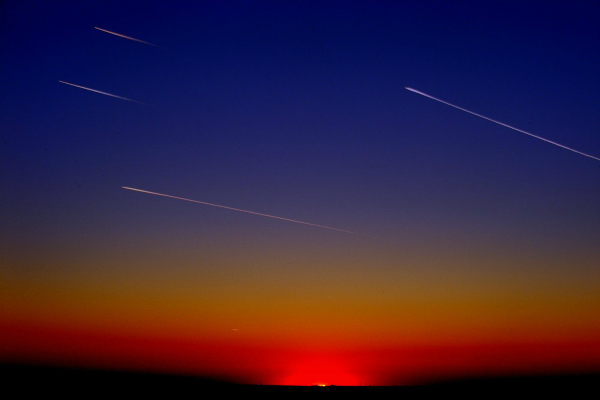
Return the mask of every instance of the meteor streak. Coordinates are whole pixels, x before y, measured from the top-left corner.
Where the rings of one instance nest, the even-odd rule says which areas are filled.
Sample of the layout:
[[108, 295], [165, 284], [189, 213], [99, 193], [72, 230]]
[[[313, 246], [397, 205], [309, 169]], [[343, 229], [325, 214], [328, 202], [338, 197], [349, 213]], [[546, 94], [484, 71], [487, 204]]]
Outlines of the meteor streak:
[[137, 39], [127, 36], [113, 32], [103, 29], [96, 27], [94, 27], [95, 29], [120, 37], [134, 41], [142, 43], [156, 47], [161, 47], [154, 44]]
[[525, 131], [492, 119], [468, 110], [434, 97], [414, 89], [405, 86], [405, 89], [450, 106], [466, 112], [479, 117], [503, 126], [525, 134], [549, 143], [584, 156], [600, 161], [600, 158], [590, 155], [568, 147], [544, 138]]
[[222, 208], [257, 215], [296, 223], [318, 227], [352, 234], [359, 235], [358, 233], [330, 227], [316, 224], [299, 221], [281, 217], [240, 209], [195, 200], [173, 196], [149, 191], [127, 187], [122, 186], [123, 189], [161, 196], [181, 200]]
[[136, 103], [146, 105], [146, 104], [141, 102], [130, 99], [112, 94], [93, 89], [77, 85], [59, 80], [59, 82], [68, 85], [72, 86], [86, 90], [105, 95], [117, 98]]

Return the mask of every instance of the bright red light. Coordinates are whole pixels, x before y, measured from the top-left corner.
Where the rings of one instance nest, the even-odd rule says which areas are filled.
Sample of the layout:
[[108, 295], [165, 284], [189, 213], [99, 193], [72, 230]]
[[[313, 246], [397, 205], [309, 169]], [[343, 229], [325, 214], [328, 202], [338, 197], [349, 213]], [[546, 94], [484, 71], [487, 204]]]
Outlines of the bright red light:
[[357, 386], [361, 383], [358, 377], [347, 371], [347, 366], [337, 360], [326, 359], [322, 358], [312, 358], [303, 361], [293, 367], [291, 373], [281, 381], [280, 385], [309, 386], [317, 385], [320, 386], [328, 386], [332, 385], [339, 386]]

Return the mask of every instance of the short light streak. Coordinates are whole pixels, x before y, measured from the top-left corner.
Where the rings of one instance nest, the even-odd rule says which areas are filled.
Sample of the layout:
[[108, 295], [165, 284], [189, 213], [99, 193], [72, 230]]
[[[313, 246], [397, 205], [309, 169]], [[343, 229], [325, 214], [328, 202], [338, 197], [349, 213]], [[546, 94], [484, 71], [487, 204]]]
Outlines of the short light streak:
[[138, 101], [123, 97], [108, 93], [93, 89], [77, 85], [63, 81], [58, 80], [60, 81], [58, 82], [68, 85], [72, 86], [86, 90], [101, 94], [112, 97], [136, 103], [145, 105], [147, 104]]
[[232, 210], [256, 215], [277, 219], [311, 226], [323, 228], [356, 235], [361, 235], [354, 232], [321, 225], [305, 222], [295, 220], [271, 215], [250, 211], [226, 206], [209, 203], [185, 198], [168, 195], [144, 190], [127, 187], [122, 186], [123, 189], [149, 194], [171, 198], [181, 200], [192, 202], [200, 204]]
[[117, 33], [103, 29], [96, 27], [94, 27], [94, 28], [103, 32], [107, 33], [123, 38], [142, 43], [156, 47], [161, 47], [154, 44], [137, 39], [127, 36]]
[[432, 96], [411, 88], [405, 86], [405, 89], [450, 106], [466, 112], [479, 117], [503, 126], [525, 134], [549, 143], [581, 155], [600, 161], [600, 158], [590, 155], [568, 147], [544, 138], [525, 131], [492, 119], [468, 110], [455, 105]]

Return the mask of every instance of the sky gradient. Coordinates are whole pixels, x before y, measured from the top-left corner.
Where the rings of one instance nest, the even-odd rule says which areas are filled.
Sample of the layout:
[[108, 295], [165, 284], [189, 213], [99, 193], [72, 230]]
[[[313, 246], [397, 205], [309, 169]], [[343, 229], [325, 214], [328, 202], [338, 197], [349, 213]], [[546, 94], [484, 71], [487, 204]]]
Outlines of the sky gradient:
[[[0, 361], [193, 374], [245, 383], [282, 384], [407, 384], [458, 376], [549, 373], [600, 372], [600, 163], [405, 90], [409, 87], [582, 152], [600, 157], [600, 73], [600, 2], [505, 1], [497, 2], [237, 2], [5, 1], [0, 6], [0, 225]], [[351, 231], [355, 235], [125, 190], [124, 186]], [[59, 83], [63, 81], [141, 102], [135, 103]], [[156, 45], [150, 45], [103, 32], [96, 27]]]

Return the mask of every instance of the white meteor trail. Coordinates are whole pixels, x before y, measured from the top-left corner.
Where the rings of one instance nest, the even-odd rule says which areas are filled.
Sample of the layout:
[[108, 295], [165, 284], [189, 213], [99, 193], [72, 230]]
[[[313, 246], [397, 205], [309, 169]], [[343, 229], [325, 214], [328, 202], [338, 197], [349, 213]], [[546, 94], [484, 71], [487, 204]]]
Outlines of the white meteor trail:
[[137, 39], [127, 36], [110, 31], [96, 27], [93, 27], [96, 29], [106, 33], [110, 34], [127, 39], [138, 42], [142, 43], [156, 47], [161, 47], [154, 44]]
[[405, 86], [405, 89], [450, 106], [466, 112], [479, 117], [503, 126], [525, 134], [549, 143], [584, 156], [600, 161], [600, 158], [590, 155], [568, 147], [544, 138], [525, 131], [492, 119], [468, 110], [434, 97], [414, 89]]
[[337, 231], [356, 235], [360, 235], [358, 233], [330, 227], [316, 224], [299, 221], [281, 217], [240, 209], [195, 200], [173, 196], [149, 191], [127, 187], [122, 186], [123, 189], [149, 194], [171, 198], [181, 200], [222, 208], [246, 213], [267, 217], [296, 223], [318, 227]]
[[59, 82], [68, 85], [72, 86], [86, 90], [105, 95], [136, 103], [145, 105], [147, 104], [138, 101], [123, 97], [108, 93], [93, 89], [77, 85], [59, 80]]

